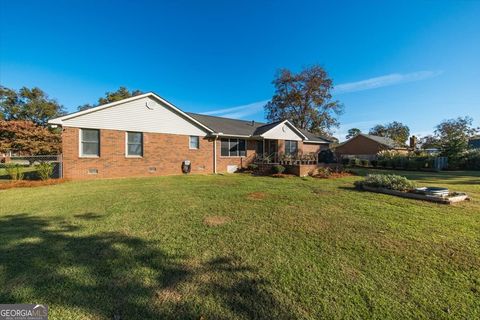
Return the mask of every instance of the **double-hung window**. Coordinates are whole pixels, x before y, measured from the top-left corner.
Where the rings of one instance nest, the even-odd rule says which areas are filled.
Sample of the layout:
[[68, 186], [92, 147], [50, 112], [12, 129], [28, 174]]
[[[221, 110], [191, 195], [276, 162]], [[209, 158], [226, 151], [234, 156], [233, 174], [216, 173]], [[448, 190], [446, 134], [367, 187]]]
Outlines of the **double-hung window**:
[[97, 129], [80, 129], [80, 156], [85, 157], [100, 157], [100, 131]]
[[127, 135], [126, 140], [126, 156], [133, 157], [142, 157], [143, 155], [143, 133], [139, 132], [127, 132], [126, 135]]
[[293, 156], [297, 154], [298, 150], [298, 143], [297, 141], [287, 140], [285, 142], [285, 154]]
[[190, 136], [189, 139], [189, 148], [192, 149], [199, 149], [199, 136]]
[[221, 139], [221, 156], [226, 157], [233, 157], [246, 156], [246, 140], [244, 139]]

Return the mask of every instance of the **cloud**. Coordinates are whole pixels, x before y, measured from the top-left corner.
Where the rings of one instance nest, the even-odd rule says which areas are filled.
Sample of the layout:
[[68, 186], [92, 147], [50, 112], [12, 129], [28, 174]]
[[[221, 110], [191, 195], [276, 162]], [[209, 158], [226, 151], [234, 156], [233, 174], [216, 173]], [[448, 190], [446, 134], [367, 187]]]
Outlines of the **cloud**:
[[403, 83], [413, 82], [435, 77], [443, 73], [442, 71], [420, 71], [416, 72], [403, 74], [397, 73], [376, 77], [363, 80], [355, 82], [340, 84], [335, 87], [334, 92], [336, 94], [361, 91], [373, 89], [395, 85]]
[[[371, 78], [354, 82], [346, 83], [337, 85], [334, 89], [334, 94], [340, 94], [368, 90], [411, 82], [423, 80], [441, 75], [444, 71], [420, 71], [416, 72], [402, 74], [397, 73]], [[202, 112], [202, 114], [209, 115], [214, 115], [231, 118], [242, 118], [256, 114], [263, 110], [264, 105], [270, 100], [264, 100], [256, 102], [248, 104], [227, 108]]]
[[262, 111], [265, 104], [270, 100], [264, 100], [244, 105], [228, 108], [215, 110], [204, 112], [201, 114], [210, 115], [215, 115], [230, 118], [240, 118], [258, 113], [258, 112]]

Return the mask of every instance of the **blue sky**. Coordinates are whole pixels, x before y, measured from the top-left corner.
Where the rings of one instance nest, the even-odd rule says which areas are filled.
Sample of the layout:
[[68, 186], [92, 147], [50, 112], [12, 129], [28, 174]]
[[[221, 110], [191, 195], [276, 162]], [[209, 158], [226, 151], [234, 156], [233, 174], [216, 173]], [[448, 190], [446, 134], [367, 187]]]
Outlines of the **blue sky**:
[[72, 112], [81, 104], [94, 102], [107, 91], [112, 91], [122, 85], [144, 91], [154, 91], [184, 110], [263, 121], [263, 103], [274, 94], [271, 82], [277, 69], [283, 67], [298, 71], [304, 66], [321, 63], [336, 83], [335, 97], [345, 105], [345, 113], [340, 119], [343, 126], [335, 133], [343, 140], [347, 128], [358, 127], [365, 131], [379, 122], [401, 121], [409, 125], [413, 133], [427, 134], [443, 119], [468, 115], [480, 126], [480, 1], [195, 1], [14, 1], [0, 0], [0, 83], [6, 87], [39, 86]]

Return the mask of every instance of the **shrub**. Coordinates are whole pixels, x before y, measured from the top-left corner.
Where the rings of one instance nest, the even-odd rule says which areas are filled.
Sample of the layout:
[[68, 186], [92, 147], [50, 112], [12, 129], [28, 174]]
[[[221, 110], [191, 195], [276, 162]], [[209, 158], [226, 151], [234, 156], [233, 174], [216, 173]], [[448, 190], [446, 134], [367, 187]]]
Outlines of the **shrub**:
[[355, 184], [358, 187], [367, 186], [377, 188], [382, 188], [401, 191], [406, 191], [414, 189], [416, 186], [414, 182], [409, 180], [405, 177], [396, 175], [372, 174], [367, 176], [365, 179], [360, 181], [356, 181]]
[[24, 176], [23, 169], [21, 165], [13, 163], [9, 163], [5, 165], [5, 166], [7, 174], [10, 176], [11, 180], [22, 180]]
[[349, 163], [350, 159], [346, 158], [342, 158], [341, 161], [341, 162], [343, 166], [347, 166]]
[[361, 165], [365, 167], [368, 167], [370, 163], [370, 161], [365, 159], [361, 160]]
[[285, 171], [285, 167], [281, 165], [274, 165], [272, 168], [272, 172], [275, 174], [280, 174], [284, 172]]
[[332, 170], [330, 168], [326, 167], [324, 168], [318, 168], [317, 171], [318, 171], [317, 176], [320, 177], [326, 178], [330, 176], [332, 172]]
[[373, 167], [377, 167], [379, 163], [379, 161], [377, 160], [371, 160], [370, 163]]
[[393, 159], [393, 164], [394, 168], [405, 168], [407, 160], [407, 158], [402, 156], [398, 156]]
[[318, 157], [318, 162], [323, 163], [334, 163], [335, 161], [335, 157], [332, 151], [330, 150], [323, 150], [319, 152]]
[[254, 163], [250, 164], [249, 164], [247, 168], [252, 171], [256, 171], [258, 169], [258, 165], [256, 164], [252, 164]]
[[382, 150], [377, 153], [377, 157], [379, 160], [382, 159], [392, 159], [399, 156], [400, 155], [398, 151], [392, 150]]
[[43, 180], [47, 180], [50, 178], [51, 178], [53, 171], [53, 165], [49, 163], [45, 162], [43, 162], [35, 166], [42, 181]]
[[408, 159], [405, 163], [405, 168], [411, 170], [418, 170], [421, 166], [421, 162], [416, 159]]
[[361, 164], [361, 160], [357, 158], [351, 158], [349, 161], [349, 165], [352, 166], [360, 166]]
[[385, 165], [384, 166], [384, 167], [389, 168], [394, 168], [394, 161], [390, 159], [386, 159], [384, 160], [383, 160]]
[[467, 151], [462, 155], [463, 157], [463, 165], [465, 169], [472, 170], [480, 170], [480, 149], [472, 149]]

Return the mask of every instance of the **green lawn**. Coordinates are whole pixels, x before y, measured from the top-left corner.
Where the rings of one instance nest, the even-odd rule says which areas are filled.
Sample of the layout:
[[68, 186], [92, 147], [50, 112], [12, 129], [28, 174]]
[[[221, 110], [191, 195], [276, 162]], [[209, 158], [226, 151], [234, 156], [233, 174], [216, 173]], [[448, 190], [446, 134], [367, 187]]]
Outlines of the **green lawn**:
[[288, 178], [252, 177], [247, 175], [189, 176], [73, 182], [53, 186], [0, 191], [0, 303], [43, 303], [49, 305], [51, 319], [112, 319], [116, 316], [126, 319], [251, 319], [390, 318], [472, 319], [480, 317], [480, 173], [467, 172], [445, 173], [400, 172], [427, 185], [445, 185], [454, 190], [468, 192], [474, 200], [449, 206], [353, 190], [352, 184], [358, 177], [327, 180], [308, 178]]

